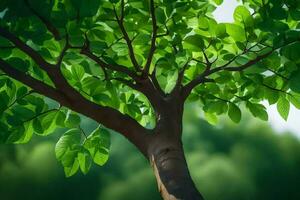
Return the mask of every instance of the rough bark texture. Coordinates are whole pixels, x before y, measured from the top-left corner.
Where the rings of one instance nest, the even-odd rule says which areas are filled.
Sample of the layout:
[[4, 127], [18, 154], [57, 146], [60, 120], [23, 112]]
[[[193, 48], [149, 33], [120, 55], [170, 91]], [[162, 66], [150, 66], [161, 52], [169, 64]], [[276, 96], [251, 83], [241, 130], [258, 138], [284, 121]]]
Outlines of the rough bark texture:
[[196, 187], [190, 175], [185, 157], [181, 140], [182, 130], [183, 103], [181, 100], [179, 93], [174, 93], [169, 98], [165, 98], [156, 109], [157, 115], [157, 125], [149, 142], [147, 154], [154, 171], [157, 180], [158, 188], [164, 200], [202, 200], [204, 199]]
[[181, 142], [179, 141], [175, 141], [170, 138], [166, 137], [162, 137], [155, 141], [154, 141], [149, 149], [149, 158], [155, 174], [159, 190], [164, 200], [202, 200], [204, 199], [200, 193], [197, 189], [190, 175], [185, 158]]

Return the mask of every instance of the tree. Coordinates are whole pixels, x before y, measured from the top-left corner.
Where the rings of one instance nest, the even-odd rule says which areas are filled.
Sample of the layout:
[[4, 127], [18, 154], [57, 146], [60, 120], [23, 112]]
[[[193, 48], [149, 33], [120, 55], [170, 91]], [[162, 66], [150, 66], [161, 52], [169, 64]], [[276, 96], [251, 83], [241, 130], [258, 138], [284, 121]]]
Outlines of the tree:
[[[110, 143], [108, 128], [123, 135], [149, 160], [154, 170], [160, 192], [164, 199], [204, 199], [194, 184], [189, 173], [182, 147], [182, 117], [185, 101], [200, 101], [207, 120], [214, 125], [217, 121], [217, 116], [226, 113], [235, 122], [239, 122], [241, 118], [240, 104], [244, 103], [254, 116], [267, 121], [268, 116], [264, 106], [260, 102], [265, 99], [271, 104], [277, 103], [278, 110], [283, 118], [287, 119], [291, 102], [300, 109], [300, 70], [299, 66], [300, 34], [299, 30], [300, 4], [297, 0], [244, 0], [243, 5], [236, 8], [234, 15], [235, 23], [217, 23], [211, 13], [223, 0], [205, 1], [139, 0], [55, 0], [40, 1], [36, 0], [20, 0], [16, 1], [2, 0], [0, 4], [1, 16], [0, 26], [1, 48], [0, 68], [3, 73], [0, 81], [1, 143], [24, 143], [29, 141], [33, 133], [44, 136], [50, 134], [57, 127], [69, 128], [56, 145], [56, 156], [63, 166], [67, 176], [71, 176], [79, 170], [87, 174], [92, 162], [102, 165], [107, 161]], [[79, 113], [101, 124], [98, 128], [88, 135], [81, 129]]]

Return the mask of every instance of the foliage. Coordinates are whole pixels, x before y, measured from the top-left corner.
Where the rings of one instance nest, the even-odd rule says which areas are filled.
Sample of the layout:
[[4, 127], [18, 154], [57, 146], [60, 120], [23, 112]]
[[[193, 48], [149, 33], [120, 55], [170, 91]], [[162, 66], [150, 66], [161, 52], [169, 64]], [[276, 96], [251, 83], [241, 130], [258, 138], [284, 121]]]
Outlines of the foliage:
[[[79, 168], [86, 174], [93, 161], [101, 166], [106, 162], [109, 146], [109, 137], [105, 128], [98, 128], [88, 136], [81, 132], [79, 115], [75, 111], [93, 118], [97, 109], [100, 114], [99, 123], [120, 132], [129, 130], [133, 119], [141, 126], [152, 129], [157, 121], [155, 113], [157, 112], [153, 96], [159, 93], [158, 97], [167, 98], [179, 91], [182, 101], [200, 101], [208, 121], [213, 124], [217, 123], [219, 115], [226, 114], [235, 122], [239, 122], [241, 118], [240, 104], [245, 104], [254, 117], [264, 120], [268, 120], [266, 109], [261, 103], [265, 99], [271, 104], [277, 103], [278, 111], [286, 121], [291, 103], [300, 108], [300, 56], [300, 34], [299, 30], [300, 4], [298, 0], [243, 0], [243, 4], [235, 9], [233, 23], [218, 23], [211, 14], [223, 0], [183, 0], [179, 1], [167, 0], [91, 0], [87, 1], [81, 0], [15, 0], [1, 0], [0, 5], [0, 69], [3, 73], [0, 77], [0, 143], [27, 143], [34, 134], [45, 136], [50, 134], [58, 127], [68, 128], [56, 146], [57, 157], [64, 167], [67, 176], [73, 175]], [[116, 118], [131, 123], [126, 127], [126, 123], [111, 125]], [[46, 96], [56, 101], [50, 104], [41, 97]], [[146, 91], [143, 84], [148, 84]], [[83, 104], [88, 107], [80, 108]]]
[[62, 162], [65, 172], [67, 176], [72, 176], [80, 168], [85, 175], [89, 170], [91, 166], [92, 161], [101, 166], [107, 161], [108, 157], [108, 151], [110, 144], [110, 140], [109, 133], [104, 129], [98, 128], [92, 133], [81, 143], [81, 132], [84, 130], [72, 129], [66, 132], [59, 140], [56, 145], [55, 150], [57, 159]]

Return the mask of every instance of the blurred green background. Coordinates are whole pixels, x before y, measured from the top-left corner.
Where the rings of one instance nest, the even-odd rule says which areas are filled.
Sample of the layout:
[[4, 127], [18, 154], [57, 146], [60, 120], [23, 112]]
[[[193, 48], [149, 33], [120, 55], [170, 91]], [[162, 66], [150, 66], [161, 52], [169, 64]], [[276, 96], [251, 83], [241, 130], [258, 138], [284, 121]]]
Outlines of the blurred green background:
[[[288, 133], [282, 134], [275, 134], [268, 124], [254, 119], [246, 115], [239, 125], [233, 124], [224, 119], [214, 128], [199, 118], [201, 111], [194, 105], [188, 105], [184, 117], [184, 145], [189, 166], [192, 176], [198, 187], [208, 200], [300, 200], [300, 141], [293, 135]], [[63, 129], [49, 137], [35, 137], [29, 144], [21, 145], [0, 145], [0, 200], [7, 200], [91, 200], [160, 200], [155, 180], [148, 162], [122, 137], [116, 134], [112, 134], [112, 144], [109, 162], [103, 167], [93, 166], [92, 170], [86, 175], [78, 174], [70, 178], [65, 178], [62, 166], [55, 160], [54, 147]], [[89, 130], [95, 128], [96, 124], [85, 119], [84, 129]]]

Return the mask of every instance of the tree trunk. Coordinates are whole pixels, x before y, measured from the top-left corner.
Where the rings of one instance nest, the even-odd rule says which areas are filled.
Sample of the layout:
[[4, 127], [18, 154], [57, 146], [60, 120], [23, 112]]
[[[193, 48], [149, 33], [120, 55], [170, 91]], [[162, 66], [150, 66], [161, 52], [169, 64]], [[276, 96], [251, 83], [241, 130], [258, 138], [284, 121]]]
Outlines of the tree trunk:
[[148, 153], [149, 159], [153, 168], [156, 178], [159, 190], [164, 200], [204, 200], [203, 196], [200, 193], [197, 189], [190, 175], [187, 165], [181, 141], [179, 140], [175, 141], [174, 138], [166, 135], [159, 135], [159, 137], [156, 137], [151, 143]]

